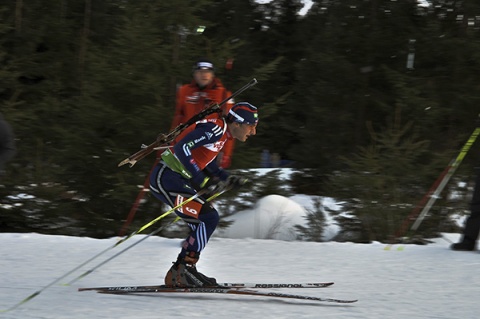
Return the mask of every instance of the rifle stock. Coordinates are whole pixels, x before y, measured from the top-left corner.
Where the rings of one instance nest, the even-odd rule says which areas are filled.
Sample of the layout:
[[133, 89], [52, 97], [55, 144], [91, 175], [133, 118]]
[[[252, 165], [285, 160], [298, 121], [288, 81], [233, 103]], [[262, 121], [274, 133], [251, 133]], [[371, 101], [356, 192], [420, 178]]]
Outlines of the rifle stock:
[[219, 103], [214, 103], [210, 105], [199, 113], [189, 119], [186, 123], [182, 123], [173, 129], [170, 133], [166, 134], [161, 134], [162, 137], [157, 139], [156, 141], [142, 148], [138, 151], [127, 158], [121, 161], [118, 165], [118, 167], [128, 164], [132, 167], [140, 160], [144, 158], [161, 146], [171, 142], [185, 129], [192, 124], [202, 119], [206, 116], [213, 113], [217, 112], [221, 112], [220, 106], [224, 104], [236, 96], [258, 83], [255, 78], [248, 83], [228, 97]]

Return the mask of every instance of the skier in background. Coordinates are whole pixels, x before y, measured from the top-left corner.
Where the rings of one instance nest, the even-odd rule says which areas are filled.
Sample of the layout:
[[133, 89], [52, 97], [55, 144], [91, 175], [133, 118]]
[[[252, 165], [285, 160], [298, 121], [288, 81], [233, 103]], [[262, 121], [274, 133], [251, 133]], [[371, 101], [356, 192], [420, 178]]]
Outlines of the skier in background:
[[219, 214], [207, 199], [211, 196], [221, 191], [239, 187], [245, 183], [245, 179], [238, 176], [232, 175], [218, 166], [216, 158], [222, 150], [228, 139], [236, 139], [244, 143], [250, 136], [255, 135], [258, 118], [257, 108], [247, 102], [235, 103], [226, 116], [204, 119], [188, 127], [179, 135], [171, 146], [163, 152], [159, 164], [154, 168], [150, 177], [150, 189], [155, 197], [172, 207], [178, 206], [186, 200], [201, 191], [205, 193], [195, 199], [188, 202], [175, 211], [188, 225], [191, 229], [190, 233], [183, 243], [181, 250], [176, 261], [164, 277], [166, 286], [183, 287], [204, 287], [216, 285], [216, 279], [207, 276], [197, 271], [196, 266], [202, 251], [216, 228], [219, 221]]
[[[171, 127], [173, 129], [180, 124], [185, 122], [208, 106], [212, 103], [219, 103], [230, 96], [231, 92], [226, 89], [219, 78], [215, 76], [215, 69], [213, 63], [208, 58], [199, 58], [193, 66], [192, 72], [193, 80], [188, 84], [182, 85], [177, 92], [175, 112]], [[234, 143], [233, 139], [226, 143], [222, 151], [217, 157], [217, 161], [220, 167], [227, 168], [231, 166], [231, 158], [233, 153]], [[223, 105], [223, 114], [227, 114], [234, 103], [232, 99]]]

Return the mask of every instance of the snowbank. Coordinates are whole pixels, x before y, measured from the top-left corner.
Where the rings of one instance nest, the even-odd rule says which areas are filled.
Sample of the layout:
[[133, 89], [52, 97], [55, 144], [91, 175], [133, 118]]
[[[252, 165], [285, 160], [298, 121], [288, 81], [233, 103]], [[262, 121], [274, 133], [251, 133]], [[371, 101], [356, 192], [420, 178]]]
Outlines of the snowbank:
[[341, 208], [333, 199], [319, 196], [295, 195], [289, 198], [278, 195], [269, 195], [259, 200], [252, 210], [241, 211], [225, 219], [227, 221], [233, 221], [232, 225], [226, 229], [217, 229], [213, 235], [217, 237], [237, 239], [245, 238], [262, 239], [272, 239], [290, 241], [298, 239], [298, 230], [294, 227], [297, 225], [307, 227], [307, 213], [316, 211], [315, 202], [320, 200], [322, 210], [326, 219], [326, 223], [323, 233], [323, 241], [329, 241], [339, 232], [339, 227], [330, 215], [325, 211], [324, 207], [333, 210], [337, 210]]
[[232, 238], [236, 239], [241, 238], [268, 239], [291, 240], [297, 239], [297, 232], [294, 225], [301, 225], [305, 226], [307, 211], [298, 203], [288, 198], [278, 195], [269, 195], [259, 200], [253, 209], [241, 211], [225, 220], [234, 222], [231, 226], [226, 229], [217, 229], [214, 236], [226, 238]]

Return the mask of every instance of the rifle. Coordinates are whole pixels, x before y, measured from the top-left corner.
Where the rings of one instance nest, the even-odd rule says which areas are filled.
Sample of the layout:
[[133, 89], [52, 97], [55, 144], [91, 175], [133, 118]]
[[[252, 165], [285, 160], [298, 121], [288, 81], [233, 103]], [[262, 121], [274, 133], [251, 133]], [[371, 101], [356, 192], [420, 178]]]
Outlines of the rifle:
[[118, 167], [122, 166], [128, 163], [132, 168], [136, 163], [136, 162], [144, 158], [151, 153], [156, 150], [160, 149], [164, 145], [170, 143], [183, 131], [189, 126], [193, 124], [211, 114], [221, 112], [220, 107], [231, 99], [235, 97], [254, 85], [258, 83], [255, 78], [248, 83], [228, 97], [219, 103], [213, 103], [208, 106], [200, 112], [191, 118], [186, 122], [180, 124], [167, 134], [160, 134], [154, 142], [148, 145], [144, 146], [138, 151], [122, 161], [118, 165]]

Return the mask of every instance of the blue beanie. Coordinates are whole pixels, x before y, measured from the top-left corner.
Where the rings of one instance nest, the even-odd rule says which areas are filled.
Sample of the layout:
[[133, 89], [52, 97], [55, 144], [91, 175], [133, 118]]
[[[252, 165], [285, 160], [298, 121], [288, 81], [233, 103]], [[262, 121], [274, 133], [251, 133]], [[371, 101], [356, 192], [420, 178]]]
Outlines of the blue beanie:
[[230, 110], [226, 118], [232, 121], [232, 122], [243, 123], [252, 125], [258, 123], [258, 112], [256, 107], [247, 102], [239, 102], [234, 105]]

